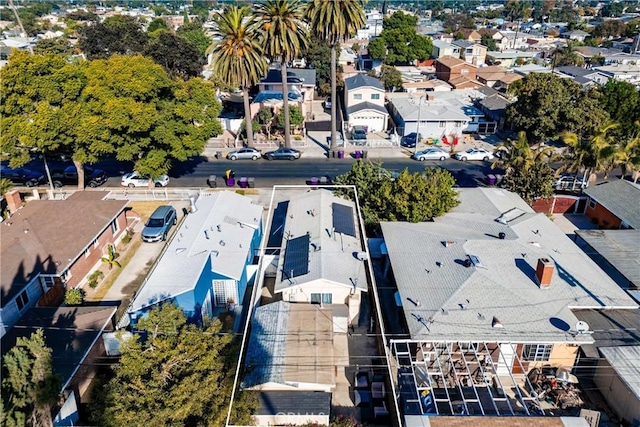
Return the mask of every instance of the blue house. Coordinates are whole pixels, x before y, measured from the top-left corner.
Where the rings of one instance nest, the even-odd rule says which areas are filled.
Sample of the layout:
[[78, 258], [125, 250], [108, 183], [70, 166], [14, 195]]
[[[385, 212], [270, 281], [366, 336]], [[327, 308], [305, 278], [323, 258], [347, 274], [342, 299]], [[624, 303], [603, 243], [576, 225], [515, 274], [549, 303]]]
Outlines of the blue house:
[[241, 312], [246, 290], [253, 279], [257, 268], [257, 257], [263, 230], [262, 207], [254, 204], [250, 198], [227, 191], [201, 196], [196, 203], [196, 210], [189, 213], [176, 231], [163, 254], [134, 299], [128, 310], [129, 319], [132, 326], [157, 304], [170, 301], [179, 306], [192, 321], [198, 323], [205, 317], [213, 318], [226, 311]]

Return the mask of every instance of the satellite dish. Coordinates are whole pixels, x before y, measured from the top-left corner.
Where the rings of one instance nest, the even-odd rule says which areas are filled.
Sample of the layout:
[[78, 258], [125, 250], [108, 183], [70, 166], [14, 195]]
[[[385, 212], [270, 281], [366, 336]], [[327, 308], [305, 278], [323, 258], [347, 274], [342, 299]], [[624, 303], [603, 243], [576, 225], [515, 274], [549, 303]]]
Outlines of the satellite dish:
[[367, 253], [365, 252], [357, 252], [356, 254], [356, 258], [361, 261], [363, 261], [367, 260]]
[[584, 334], [588, 333], [589, 329], [589, 325], [584, 321], [578, 321], [575, 326], [575, 330], [576, 330], [578, 334]]

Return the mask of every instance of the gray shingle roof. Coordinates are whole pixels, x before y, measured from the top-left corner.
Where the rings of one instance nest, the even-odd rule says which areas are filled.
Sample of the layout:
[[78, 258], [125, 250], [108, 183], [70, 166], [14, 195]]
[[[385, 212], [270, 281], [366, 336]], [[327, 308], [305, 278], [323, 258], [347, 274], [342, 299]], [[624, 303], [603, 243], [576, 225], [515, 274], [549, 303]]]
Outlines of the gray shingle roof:
[[640, 310], [597, 310], [592, 309], [588, 310], [573, 310], [576, 318], [587, 323], [591, 332], [593, 332], [592, 336], [595, 341], [594, 345], [598, 347], [624, 346], [633, 345], [640, 345], [640, 337], [637, 330], [640, 325]]
[[626, 346], [624, 347], [616, 347], [600, 348], [600, 351], [607, 360], [618, 376], [627, 386], [635, 396], [636, 400], [640, 399], [640, 364], [637, 363], [640, 358], [640, 346]]
[[145, 283], [136, 296], [128, 312], [135, 312], [153, 304], [176, 296], [194, 288], [205, 267], [210, 263], [212, 271], [224, 277], [238, 280], [241, 276], [251, 249], [251, 244], [256, 228], [260, 227], [263, 208], [252, 203], [252, 199], [229, 191], [221, 191], [209, 196], [200, 197], [197, 201], [197, 211], [189, 214], [182, 223]]
[[[283, 244], [278, 266], [275, 288], [275, 292], [279, 292], [291, 286], [302, 286], [306, 283], [322, 280], [333, 285], [352, 287], [352, 283], [356, 282], [359, 289], [366, 292], [367, 288], [366, 274], [361, 261], [356, 258], [353, 253], [364, 251], [360, 238], [360, 231], [355, 203], [336, 197], [329, 190], [317, 190], [298, 195], [290, 199], [284, 229], [285, 236], [291, 239], [309, 234], [310, 238], [310, 245], [308, 257], [309, 264], [308, 273], [297, 277], [291, 282], [283, 272], [284, 262], [286, 256], [287, 238], [283, 239]], [[329, 234], [333, 226], [332, 204], [334, 203], [352, 208], [356, 230], [356, 237], [336, 232], [333, 239]]]
[[387, 110], [383, 107], [379, 105], [366, 101], [367, 102], [362, 102], [352, 106], [348, 107], [347, 112], [349, 115], [360, 111], [369, 110], [373, 110], [378, 112], [382, 114], [388, 114]]
[[[570, 309], [599, 307], [622, 308], [637, 306], [588, 256], [567, 237], [544, 214], [535, 214], [527, 206], [505, 224], [495, 221], [500, 214], [524, 203], [510, 204], [512, 198], [507, 191], [485, 191], [477, 189], [460, 189], [462, 205], [432, 223], [385, 223], [381, 224], [394, 275], [397, 283], [411, 337], [415, 339], [471, 340], [533, 342], [582, 342], [556, 326], [563, 322], [573, 327], [577, 320]], [[549, 289], [540, 289], [534, 278], [538, 258], [550, 259], [555, 269]], [[478, 255], [484, 267], [467, 267], [463, 265], [468, 255]], [[503, 328], [491, 328], [494, 315], [503, 324]], [[500, 232], [505, 233], [505, 240], [497, 239]], [[468, 199], [472, 208], [464, 206]]]
[[634, 184], [626, 180], [618, 179], [587, 188], [584, 192], [590, 197], [596, 201], [631, 227], [635, 229], [640, 229], [640, 185]]
[[345, 79], [345, 85], [348, 90], [369, 86], [384, 91], [384, 87], [380, 80], [376, 78], [363, 74], [359, 74]]

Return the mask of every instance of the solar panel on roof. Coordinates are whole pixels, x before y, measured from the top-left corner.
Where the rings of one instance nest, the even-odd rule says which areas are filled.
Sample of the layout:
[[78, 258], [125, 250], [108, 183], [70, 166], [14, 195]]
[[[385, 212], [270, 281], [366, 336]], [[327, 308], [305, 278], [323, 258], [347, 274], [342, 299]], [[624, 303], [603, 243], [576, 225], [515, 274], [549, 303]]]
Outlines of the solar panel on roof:
[[287, 241], [286, 249], [284, 257], [284, 263], [282, 275], [282, 280], [288, 279], [307, 274], [309, 270], [309, 250], [310, 236], [307, 234]]
[[336, 232], [355, 237], [355, 229], [354, 216], [352, 207], [339, 204], [335, 203], [332, 203], [332, 208], [333, 226]]

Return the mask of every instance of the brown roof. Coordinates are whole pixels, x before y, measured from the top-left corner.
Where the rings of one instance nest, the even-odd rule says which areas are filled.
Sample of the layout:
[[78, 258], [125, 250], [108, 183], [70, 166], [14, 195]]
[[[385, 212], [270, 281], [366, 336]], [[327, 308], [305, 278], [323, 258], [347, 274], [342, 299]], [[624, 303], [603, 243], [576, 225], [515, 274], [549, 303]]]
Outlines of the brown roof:
[[503, 417], [495, 416], [441, 416], [437, 417], [429, 417], [430, 427], [466, 427], [470, 426], [479, 427], [527, 427], [531, 426], [536, 427], [563, 427], [564, 425], [560, 417], [521, 417], [507, 416]]
[[482, 29], [477, 30], [478, 32], [481, 36], [486, 34], [487, 35], [491, 36], [495, 35], [498, 31], [499, 30], [484, 28], [480, 28]]
[[515, 73], [506, 73], [502, 78], [501, 76], [500, 81], [507, 84], [512, 83], [519, 80], [523, 78], [523, 76], [519, 74]]
[[27, 283], [40, 273], [59, 274], [65, 271], [85, 249], [125, 208], [128, 201], [102, 200], [106, 193], [101, 191], [78, 191], [65, 200], [35, 200], [28, 203], [0, 225], [0, 286], [2, 294], [2, 306], [13, 298], [22, 288]]
[[460, 76], [453, 79], [449, 80], [449, 84], [455, 88], [461, 88], [464, 84], [465, 88], [473, 86], [480, 87], [478, 86], [483, 86], [483, 84], [475, 80], [470, 79], [464, 76]]
[[507, 70], [503, 67], [494, 65], [494, 66], [483, 67], [479, 67], [477, 70], [476, 75], [479, 76], [483, 76], [486, 74], [501, 73], [505, 73]]
[[450, 68], [451, 68], [462, 65], [467, 64], [466, 62], [458, 58], [456, 58], [452, 56], [447, 55], [437, 59], [437, 63], [438, 62]]
[[478, 79], [482, 79], [486, 81], [496, 81], [501, 80], [501, 78], [507, 73], [501, 72], [496, 72], [494, 73], [479, 73], [477, 76]]

